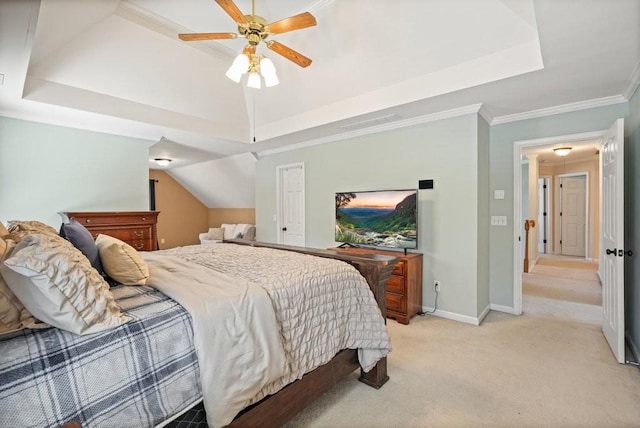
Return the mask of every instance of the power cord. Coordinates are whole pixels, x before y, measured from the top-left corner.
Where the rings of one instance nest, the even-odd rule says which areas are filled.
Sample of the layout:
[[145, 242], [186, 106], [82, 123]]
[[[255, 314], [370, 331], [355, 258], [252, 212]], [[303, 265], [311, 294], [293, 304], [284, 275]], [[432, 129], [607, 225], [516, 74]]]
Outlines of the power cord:
[[423, 317], [427, 314], [433, 314], [437, 309], [437, 304], [439, 291], [435, 290], [436, 295], [435, 298], [434, 307], [432, 311], [428, 311], [418, 312], [418, 315], [422, 317]]

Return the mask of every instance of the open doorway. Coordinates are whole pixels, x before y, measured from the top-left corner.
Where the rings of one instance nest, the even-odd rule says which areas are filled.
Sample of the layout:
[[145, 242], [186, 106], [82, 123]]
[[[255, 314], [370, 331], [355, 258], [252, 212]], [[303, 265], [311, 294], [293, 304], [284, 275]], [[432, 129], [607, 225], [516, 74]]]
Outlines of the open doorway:
[[[514, 165], [522, 166], [514, 169], [514, 185], [519, 191], [514, 193], [514, 221], [517, 225], [514, 229], [514, 239], [517, 245], [514, 245], [514, 312], [518, 314], [522, 313], [522, 277], [524, 261], [521, 256], [525, 253], [525, 220], [535, 218], [537, 225], [529, 230], [529, 272], [534, 268], [541, 254], [556, 257], [561, 255], [561, 222], [560, 183], [562, 178], [579, 173], [589, 173], [589, 203], [590, 214], [586, 220], [584, 261], [598, 261], [598, 251], [600, 194], [599, 189], [599, 147], [606, 131], [602, 131], [516, 142], [514, 149]], [[538, 193], [539, 179], [543, 179], [547, 187], [546, 197], [541, 197]], [[571, 148], [567, 156], [559, 156], [553, 149], [566, 146]], [[541, 203], [546, 205], [540, 210]]]
[[[589, 257], [598, 261], [597, 278], [602, 287], [601, 314], [601, 325], [604, 336], [609, 344], [617, 361], [623, 363], [625, 359], [624, 326], [624, 266], [623, 251], [615, 249], [623, 246], [624, 216], [624, 194], [623, 181], [619, 178], [624, 176], [624, 119], [617, 119], [608, 130], [597, 132], [547, 138], [536, 140], [514, 142], [514, 222], [522, 223], [524, 219], [527, 232], [530, 227], [530, 216], [536, 216], [538, 212], [537, 184], [539, 171], [538, 167], [539, 153], [528, 153], [527, 158], [533, 160], [533, 167], [528, 168], [528, 181], [534, 185], [529, 188], [528, 199], [529, 207], [523, 206], [522, 193], [523, 172], [522, 161], [523, 155], [529, 150], [542, 150], [557, 145], [556, 153], [562, 148], [565, 155], [577, 147], [583, 147], [591, 139], [598, 148], [598, 170], [593, 173], [591, 190], [598, 192], [598, 196], [592, 198], [592, 204], [598, 204], [590, 221], [591, 228], [588, 234], [591, 244], [586, 247], [587, 259], [579, 259], [588, 262]], [[519, 258], [524, 244], [521, 239], [524, 235], [520, 227], [514, 227], [514, 313], [519, 314], [523, 312], [522, 268], [527, 265]], [[533, 247], [535, 261], [539, 258], [537, 241], [534, 240], [534, 246], [526, 246], [527, 253]], [[600, 229], [600, 215], [602, 219], [602, 232]], [[559, 228], [558, 221], [553, 230]], [[556, 245], [554, 252], [559, 251]]]

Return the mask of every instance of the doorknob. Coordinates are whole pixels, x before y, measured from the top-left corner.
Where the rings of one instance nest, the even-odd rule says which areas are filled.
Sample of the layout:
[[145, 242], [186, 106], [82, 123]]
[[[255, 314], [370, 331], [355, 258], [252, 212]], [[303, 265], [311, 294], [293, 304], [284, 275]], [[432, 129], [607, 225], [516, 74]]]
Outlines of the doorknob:
[[288, 228], [284, 227], [283, 226], [282, 231], [287, 231], [287, 229]]
[[606, 254], [608, 255], [612, 255], [613, 253], [614, 257], [617, 253], [617, 250], [614, 248], [613, 250], [609, 249], [606, 249]]

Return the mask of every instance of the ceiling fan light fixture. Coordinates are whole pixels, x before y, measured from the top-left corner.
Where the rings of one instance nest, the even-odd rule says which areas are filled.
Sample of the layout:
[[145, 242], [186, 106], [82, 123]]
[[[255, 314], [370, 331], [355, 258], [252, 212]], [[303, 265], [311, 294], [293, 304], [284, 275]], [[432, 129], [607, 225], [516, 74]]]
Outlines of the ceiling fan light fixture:
[[262, 88], [261, 87], [261, 82], [260, 75], [255, 71], [254, 71], [249, 74], [249, 77], [247, 81], [247, 86], [251, 88], [258, 89]]
[[563, 157], [568, 155], [569, 153], [572, 149], [572, 147], [558, 147], [560, 148], [555, 148], [553, 149], [556, 155]]
[[244, 54], [240, 53], [234, 60], [232, 64], [227, 71], [225, 75], [230, 79], [237, 83], [239, 82], [243, 74], [247, 72], [249, 68], [250, 64], [249, 58]]
[[266, 88], [267, 87], [271, 87], [275, 86], [279, 84], [279, 80], [277, 76], [277, 74], [268, 75], [263, 73]]

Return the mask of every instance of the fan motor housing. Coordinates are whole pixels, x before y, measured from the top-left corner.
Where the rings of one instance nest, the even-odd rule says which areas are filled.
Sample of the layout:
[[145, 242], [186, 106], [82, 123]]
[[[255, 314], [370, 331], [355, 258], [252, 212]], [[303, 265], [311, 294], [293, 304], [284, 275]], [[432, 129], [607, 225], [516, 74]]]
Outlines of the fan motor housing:
[[266, 30], [267, 22], [264, 18], [256, 15], [245, 15], [245, 16], [249, 22], [248, 24], [243, 24], [238, 26], [238, 32], [246, 38], [250, 45], [256, 46], [262, 41], [267, 38], [269, 34]]

